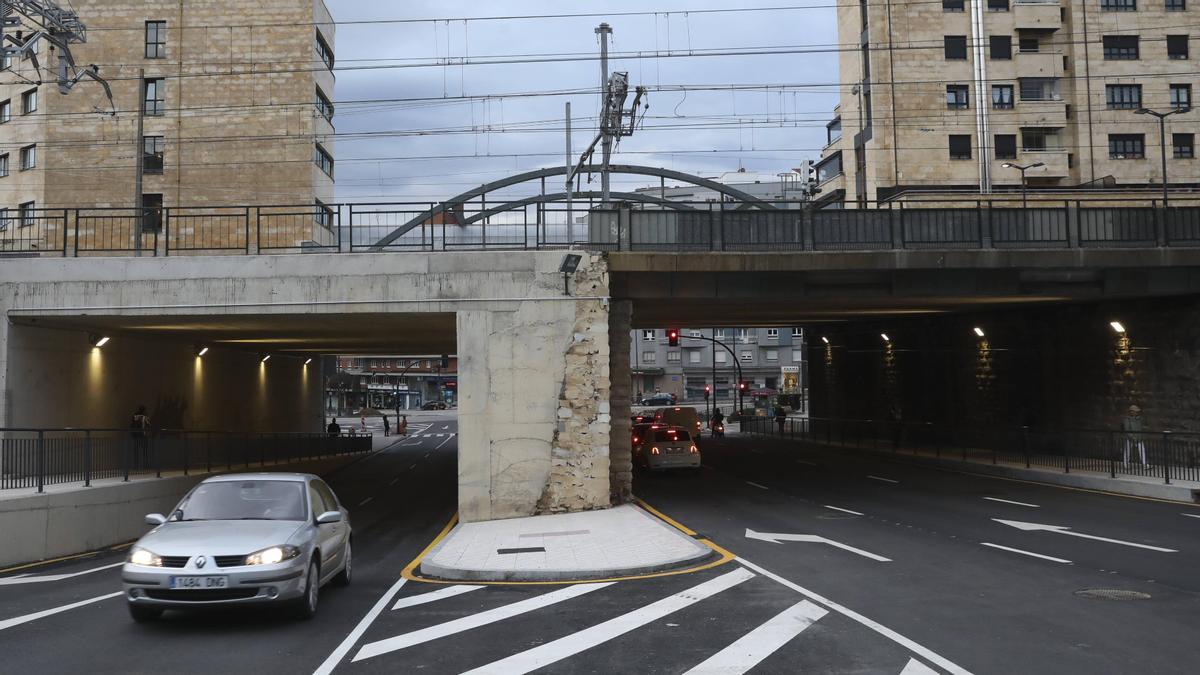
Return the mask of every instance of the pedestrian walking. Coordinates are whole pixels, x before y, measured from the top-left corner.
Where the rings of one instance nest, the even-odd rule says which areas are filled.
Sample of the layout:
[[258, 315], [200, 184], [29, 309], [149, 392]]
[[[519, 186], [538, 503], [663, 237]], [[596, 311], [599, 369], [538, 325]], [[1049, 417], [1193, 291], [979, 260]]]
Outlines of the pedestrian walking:
[[130, 419], [131, 436], [133, 443], [133, 468], [148, 468], [150, 463], [148, 437], [151, 421], [145, 405], [140, 405]]
[[398, 435], [403, 436], [407, 436], [407, 428], [408, 424], [406, 415], [402, 415], [400, 420], [398, 424]]
[[331, 418], [326, 430], [328, 434], [331, 438], [336, 438], [340, 436], [341, 430], [340, 426], [337, 422], [336, 417]]
[[366, 416], [364, 412], [360, 417], [360, 429], [365, 432], [367, 427], [366, 422]]
[[390, 424], [387, 415], [382, 415], [383, 430], [384, 436], [387, 437], [390, 435]]
[[774, 415], [775, 421], [778, 427], [779, 433], [782, 436], [785, 432], [787, 417], [787, 413], [782, 405], [777, 405], [774, 410]]
[[1122, 422], [1122, 429], [1125, 433], [1125, 439], [1123, 461], [1125, 465], [1129, 464], [1131, 451], [1136, 450], [1144, 467], [1147, 463], [1145, 443], [1142, 435], [1143, 431], [1143, 421], [1141, 415], [1141, 408], [1135, 404], [1131, 404], [1128, 409], [1128, 413]]

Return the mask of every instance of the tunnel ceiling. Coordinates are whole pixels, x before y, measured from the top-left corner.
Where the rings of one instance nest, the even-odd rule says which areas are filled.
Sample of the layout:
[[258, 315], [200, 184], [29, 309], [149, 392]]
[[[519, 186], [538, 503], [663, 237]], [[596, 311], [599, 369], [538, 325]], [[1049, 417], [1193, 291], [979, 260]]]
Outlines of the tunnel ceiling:
[[12, 316], [12, 323], [85, 332], [159, 338], [198, 345], [237, 347], [259, 351], [323, 354], [456, 354], [456, 330], [455, 315], [450, 313], [352, 314], [181, 316]]

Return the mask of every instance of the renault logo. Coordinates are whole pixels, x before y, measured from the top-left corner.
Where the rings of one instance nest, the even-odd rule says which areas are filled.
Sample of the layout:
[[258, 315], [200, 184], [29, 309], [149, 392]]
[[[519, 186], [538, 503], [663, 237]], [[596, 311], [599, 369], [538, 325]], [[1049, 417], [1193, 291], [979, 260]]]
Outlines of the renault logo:
[[196, 560], [196, 568], [202, 568], [206, 566], [207, 561], [204, 556], [199, 556]]

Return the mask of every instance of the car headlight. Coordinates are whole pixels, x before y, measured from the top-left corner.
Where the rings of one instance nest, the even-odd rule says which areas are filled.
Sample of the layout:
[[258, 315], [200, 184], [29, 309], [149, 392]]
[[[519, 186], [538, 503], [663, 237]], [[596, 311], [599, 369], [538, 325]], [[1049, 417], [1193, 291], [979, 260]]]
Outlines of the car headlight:
[[130, 552], [126, 562], [137, 565], [158, 567], [162, 567], [162, 560], [160, 556], [144, 548], [134, 547]]
[[282, 546], [273, 546], [254, 553], [246, 557], [244, 565], [255, 565], [276, 564], [285, 560], [291, 559], [300, 555], [300, 548], [293, 546], [286, 545]]

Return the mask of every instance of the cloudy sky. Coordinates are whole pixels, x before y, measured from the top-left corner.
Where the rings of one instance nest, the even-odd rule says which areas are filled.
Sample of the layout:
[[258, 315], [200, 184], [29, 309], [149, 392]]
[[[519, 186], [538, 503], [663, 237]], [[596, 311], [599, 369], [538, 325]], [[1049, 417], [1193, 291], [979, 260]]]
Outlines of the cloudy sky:
[[[487, 2], [325, 0], [336, 21], [338, 200], [438, 200], [512, 173], [565, 162], [564, 102], [572, 102], [574, 151], [579, 154], [595, 136], [599, 103], [596, 25], [605, 20], [614, 30], [610, 70], [628, 71], [631, 84], [650, 88], [642, 129], [622, 141], [614, 161], [661, 166], [712, 176], [741, 167], [771, 176], [818, 156], [836, 98], [836, 54], [826, 50], [837, 41], [833, 1], [773, 2], [762, 0], [617, 0], [559, 3], [525, 0], [494, 0]], [[592, 12], [606, 16], [489, 20], [464, 18]], [[734, 56], [687, 56], [699, 52], [757, 49], [795, 53]], [[654, 182], [653, 178], [614, 176], [614, 189], [631, 189]], [[536, 62], [469, 65], [471, 61], [540, 61]], [[538, 188], [530, 184], [508, 194], [529, 194]], [[707, 9], [737, 9], [741, 12], [704, 13]], [[436, 65], [449, 56], [455, 65]], [[784, 6], [798, 9], [748, 10]]]

